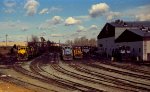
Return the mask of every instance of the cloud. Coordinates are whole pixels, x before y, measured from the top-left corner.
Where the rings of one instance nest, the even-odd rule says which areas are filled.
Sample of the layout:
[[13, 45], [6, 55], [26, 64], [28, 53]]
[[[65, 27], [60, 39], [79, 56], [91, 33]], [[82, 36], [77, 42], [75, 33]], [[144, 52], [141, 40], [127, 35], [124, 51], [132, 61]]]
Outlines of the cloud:
[[28, 35], [22, 34], [16, 34], [18, 35], [14, 34], [16, 35], [11, 34], [13, 35], [8, 35], [8, 40], [11, 41], [27, 41], [27, 39]]
[[83, 21], [87, 21], [91, 19], [92, 18], [88, 15], [83, 15], [85, 16], [75, 16], [75, 18], [76, 18]]
[[34, 16], [32, 15], [36, 14], [38, 6], [39, 6], [39, 2], [38, 2], [35, 0], [27, 0], [27, 2], [24, 6], [25, 9], [28, 11], [25, 13], [29, 16]]
[[49, 36], [54, 37], [63, 37], [63, 35], [61, 34], [52, 34]]
[[29, 28], [25, 26], [21, 28], [21, 31], [28, 31]]
[[46, 36], [46, 32], [44, 31], [40, 33], [40, 36]]
[[138, 7], [134, 10], [136, 12], [133, 13], [136, 19], [136, 20], [143, 21], [150, 21], [150, 13], [149, 8], [150, 10], [150, 5], [147, 5]]
[[84, 26], [78, 26], [78, 28], [77, 32], [85, 32], [86, 30]]
[[43, 23], [41, 24], [36, 28], [39, 30], [49, 30], [50, 29], [47, 23]]
[[80, 38], [84, 36], [86, 36], [84, 32], [83, 34], [79, 32], [75, 32], [69, 35], [70, 40], [71, 39]]
[[150, 21], [150, 13], [149, 8], [150, 10], [150, 4], [147, 5], [141, 6], [135, 7], [137, 8], [128, 9], [122, 12], [121, 13], [121, 17], [125, 17], [126, 19], [126, 17], [130, 19], [131, 22], [131, 19], [135, 21], [135, 20], [138, 21]]
[[14, 9], [16, 6], [16, 1], [14, 0], [4, 0], [4, 4], [5, 8], [4, 9], [4, 13], [8, 14], [15, 13], [15, 9]]
[[48, 8], [45, 8], [43, 9], [38, 13], [41, 14], [48, 14]]
[[91, 30], [98, 30], [98, 27], [95, 25], [90, 25], [92, 26], [88, 29]]
[[63, 22], [63, 18], [62, 18], [59, 16], [54, 16], [51, 21], [53, 23], [51, 24], [57, 25], [55, 24], [59, 24]]
[[15, 10], [11, 8], [9, 9], [5, 9], [4, 12], [8, 14], [15, 13]]
[[80, 24], [81, 22], [81, 21], [76, 19], [72, 17], [68, 17], [65, 21], [65, 25], [67, 26], [71, 25]]
[[62, 11], [62, 9], [57, 7], [53, 7], [55, 6], [52, 7], [48, 10], [51, 12], [57, 12]]
[[140, 14], [135, 16], [137, 20], [142, 21], [149, 21], [150, 19], [150, 13], [148, 14]]
[[64, 19], [59, 16], [55, 16], [51, 19], [47, 20], [43, 23], [38, 26], [37, 28], [40, 30], [50, 30], [53, 26], [54, 28], [56, 24], [57, 25], [63, 23], [64, 20], [62, 20]]
[[14, 0], [4, 0], [4, 5], [7, 7], [11, 8], [16, 6], [16, 1]]
[[121, 15], [120, 12], [113, 12], [111, 11], [106, 14], [107, 18], [107, 20], [111, 21], [112, 20], [119, 17]]
[[97, 16], [102, 16], [104, 14], [109, 10], [109, 6], [105, 3], [100, 3], [98, 4], [92, 5], [91, 9], [89, 11], [90, 16], [94, 18], [99, 17]]
[[69, 36], [71, 37], [75, 37], [79, 35], [79, 33], [77, 32], [74, 33]]
[[0, 30], [16, 30], [27, 31], [29, 29], [30, 25], [25, 23], [19, 22], [9, 21], [7, 22], [0, 22]]

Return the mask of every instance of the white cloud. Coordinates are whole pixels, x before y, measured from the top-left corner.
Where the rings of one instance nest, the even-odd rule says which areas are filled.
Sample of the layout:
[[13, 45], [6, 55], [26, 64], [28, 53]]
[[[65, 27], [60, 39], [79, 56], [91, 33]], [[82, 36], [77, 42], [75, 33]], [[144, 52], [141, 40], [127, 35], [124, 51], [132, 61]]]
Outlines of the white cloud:
[[27, 41], [27, 39], [28, 35], [20, 34], [16, 34], [18, 35], [8, 35], [8, 40], [11, 41]]
[[65, 25], [67, 26], [71, 25], [80, 24], [81, 22], [81, 21], [76, 19], [72, 17], [68, 17], [65, 21]]
[[21, 28], [21, 31], [28, 31], [29, 28], [25, 26]]
[[30, 25], [29, 24], [20, 22], [9, 21], [7, 22], [0, 22], [0, 30], [16, 30], [27, 31], [30, 27]]
[[134, 10], [133, 11], [135, 12], [133, 12], [136, 19], [136, 20], [143, 21], [150, 21], [150, 13], [149, 8], [150, 10], [150, 5], [147, 5], [138, 7]]
[[75, 16], [75, 18], [76, 18], [83, 21], [87, 21], [91, 19], [92, 18], [88, 15], [84, 15], [86, 16]]
[[51, 12], [57, 12], [62, 11], [62, 9], [57, 7], [53, 7], [55, 6], [52, 7], [48, 10]]
[[112, 20], [119, 17], [121, 15], [120, 12], [113, 12], [111, 11], [106, 14], [107, 18], [107, 20], [111, 21]]
[[40, 24], [37, 28], [37, 29], [42, 30], [49, 30], [50, 28], [49, 24], [47, 23], [44, 23]]
[[78, 26], [78, 28], [77, 32], [85, 32], [86, 30], [84, 26]]
[[95, 25], [90, 25], [92, 26], [88, 29], [91, 30], [98, 30], [98, 27]]
[[40, 36], [46, 36], [46, 32], [44, 31], [40, 33]]
[[41, 14], [48, 14], [48, 8], [45, 8], [43, 9], [38, 13]]
[[54, 26], [62, 23], [63, 23], [64, 20], [62, 20], [64, 19], [59, 16], [55, 16], [51, 19], [49, 20], [45, 20], [47, 21], [41, 24], [37, 27], [39, 30], [51, 30], [52, 27], [56, 27]]
[[101, 3], [93, 5], [89, 11], [90, 16], [94, 18], [95, 18], [104, 14], [109, 10], [109, 6], [105, 3]]
[[15, 9], [14, 9], [16, 6], [16, 1], [14, 0], [4, 0], [4, 4], [5, 8], [4, 9], [4, 13], [11, 14], [11, 13], [15, 13]]
[[5, 9], [4, 12], [8, 14], [15, 13], [15, 10], [11, 8], [9, 9]]
[[63, 35], [61, 34], [52, 34], [49, 36], [54, 37], [63, 37]]
[[16, 1], [14, 0], [4, 0], [4, 5], [7, 7], [11, 8], [15, 6], [16, 6]]
[[142, 21], [149, 21], [150, 19], [150, 13], [148, 14], [140, 14], [135, 16], [137, 20]]
[[77, 32], [74, 33], [69, 36], [71, 37], [75, 37], [79, 35], [79, 33]]
[[38, 6], [39, 6], [39, 2], [38, 2], [35, 0], [27, 0], [27, 2], [24, 7], [27, 11], [26, 14], [30, 16], [34, 16], [32, 15], [36, 14]]
[[54, 25], [59, 24], [63, 22], [63, 18], [62, 18], [59, 16], [54, 16], [51, 21], [52, 21], [52, 24], [56, 24]]
[[149, 8], [150, 10], [150, 4], [142, 6], [140, 6], [135, 8], [124, 10], [126, 11], [121, 12], [121, 16], [124, 17], [130, 18], [130, 22], [131, 20], [131, 19], [135, 21], [135, 20], [140, 21], [150, 21], [150, 13]]

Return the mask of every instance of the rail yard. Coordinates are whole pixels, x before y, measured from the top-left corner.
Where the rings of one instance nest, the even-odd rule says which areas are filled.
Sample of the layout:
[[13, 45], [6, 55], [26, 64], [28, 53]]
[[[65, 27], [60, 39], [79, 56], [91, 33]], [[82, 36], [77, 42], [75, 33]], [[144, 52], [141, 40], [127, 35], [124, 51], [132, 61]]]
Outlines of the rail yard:
[[28, 90], [30, 90], [26, 92], [34, 91], [37, 92], [149, 92], [150, 90], [150, 70], [149, 72], [150, 66], [140, 65], [142, 68], [135, 64], [133, 65], [130, 63], [122, 63], [117, 62], [103, 61], [96, 59], [91, 58], [85, 59], [81, 59], [65, 60], [61, 59], [61, 56], [59, 56], [59, 53], [53, 53], [47, 52], [33, 59], [26, 61], [15, 62], [15, 63], [10, 65], [6, 65], [5, 68], [1, 66], [0, 73], [0, 80], [4, 82], [13, 84]]
[[150, 92], [150, 0], [0, 0], [0, 92]]

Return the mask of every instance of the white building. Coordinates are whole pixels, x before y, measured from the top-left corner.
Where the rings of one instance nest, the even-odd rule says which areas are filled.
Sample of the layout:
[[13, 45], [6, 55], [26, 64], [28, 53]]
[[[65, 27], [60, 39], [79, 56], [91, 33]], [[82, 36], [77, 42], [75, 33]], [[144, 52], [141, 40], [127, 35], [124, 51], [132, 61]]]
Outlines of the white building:
[[131, 22], [125, 22], [118, 20], [114, 21], [116, 22], [106, 23], [105, 25], [97, 37], [98, 51], [100, 54], [104, 53], [108, 56], [112, 56], [112, 52], [121, 46], [129, 47], [130, 49], [131, 54], [137, 57], [137, 56], [142, 60], [146, 61], [150, 61], [150, 21], [145, 21], [139, 22], [141, 21]]

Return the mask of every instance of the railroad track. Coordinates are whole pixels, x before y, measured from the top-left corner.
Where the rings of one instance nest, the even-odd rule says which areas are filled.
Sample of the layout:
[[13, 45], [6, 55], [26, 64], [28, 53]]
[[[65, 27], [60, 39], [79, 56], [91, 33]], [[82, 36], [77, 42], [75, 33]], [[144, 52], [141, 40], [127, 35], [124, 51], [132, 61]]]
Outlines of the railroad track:
[[[78, 71], [88, 74], [93, 75], [91, 76], [95, 76], [99, 78], [99, 80], [107, 82], [112, 83], [118, 86], [119, 88], [119, 86], [123, 86], [124, 88], [125, 89], [130, 88], [127, 90], [132, 89], [132, 91], [135, 91], [139, 89], [140, 90], [146, 91], [150, 91], [149, 86], [145, 85], [148, 87], [143, 87], [139, 86], [142, 84], [137, 85], [137, 83], [132, 81], [127, 80], [118, 78], [112, 76], [97, 72], [93, 71], [87, 69], [82, 67], [82, 65], [70, 65], [68, 66], [72, 67]], [[80, 74], [75, 74], [78, 75]], [[130, 82], [132, 83], [129, 83]]]
[[[94, 83], [102, 84], [106, 86], [111, 86], [109, 85], [103, 84], [102, 81], [104, 82], [116, 84], [116, 86], [112, 86], [110, 87], [118, 88], [126, 90], [130, 91], [128, 90], [132, 91], [136, 91], [138, 87], [139, 88], [142, 90], [150, 90], [145, 88], [144, 88], [132, 85], [130, 85], [127, 83], [122, 83], [122, 81], [116, 82], [116, 80], [115, 82], [113, 78], [113, 80], [108, 79], [110, 80], [106, 79], [108, 80], [96, 79], [95, 79], [91, 77], [86, 77], [88, 76], [81, 75], [77, 73], [73, 72], [70, 71], [65, 69], [58, 65], [56, 65], [52, 67], [59, 71], [70, 76], [77, 77], [75, 78], [83, 79], [85, 81], [96, 82]], [[123, 86], [127, 85], [125, 86], [129, 88], [128, 89]], [[95, 80], [97, 81], [93, 81], [93, 79]], [[120, 87], [118, 87], [119, 84]], [[135, 88], [135, 90], [132, 89]], [[96, 76], [99, 77], [101, 76]], [[93, 75], [92, 73], [91, 75]]]
[[[129, 86], [130, 84], [132, 88], [133, 87], [140, 89], [148, 90], [149, 92], [150, 88], [150, 85], [148, 84], [139, 83], [137, 82], [125, 79], [112, 76], [111, 76], [107, 74], [94, 71], [88, 70], [90, 69], [84, 68], [85, 67], [78, 65], [74, 65], [76, 66], [72, 66], [79, 71], [88, 73], [92, 73], [93, 77], [94, 75], [97, 76], [104, 77], [105, 79], [105, 77], [110, 79], [110, 78], [114, 80], [114, 79], [118, 81], [119, 79], [120, 82], [124, 82], [129, 84]], [[103, 71], [107, 71], [111, 72], [111, 70], [105, 70]], [[92, 66], [91, 69], [93, 67], [94, 68], [96, 67]], [[102, 70], [104, 69], [102, 68], [101, 68]], [[90, 65], [89, 64], [89, 66], [90, 66]], [[81, 67], [82, 67], [82, 68], [81, 69]], [[99, 69], [99, 68], [98, 67], [98, 69]], [[131, 84], [132, 84], [133, 85], [131, 85]]]
[[[100, 63], [105, 64], [111, 66], [112, 66], [123, 69], [129, 70], [134, 72], [141, 73], [145, 74], [150, 75], [150, 71], [146, 71], [138, 68], [136, 68], [132, 66], [132, 67], [128, 65], [129, 66], [125, 65], [121, 65], [109, 62], [105, 61], [101, 62], [102, 61], [99, 61]], [[138, 66], [137, 65], [137, 67], [138, 67]], [[140, 67], [140, 66], [139, 65], [139, 67]]]
[[[31, 66], [33, 70], [39, 74], [40, 75], [44, 77], [50, 79], [48, 78], [52, 78], [50, 77], [51, 75], [55, 81], [56, 82], [60, 84], [60, 83], [67, 86], [67, 87], [77, 90], [84, 92], [104, 92], [104, 90], [101, 90], [87, 86], [86, 86], [82, 84], [77, 83], [69, 80], [64, 79], [60, 77], [53, 75], [50, 73], [46, 71], [40, 67], [38, 67], [38, 64], [41, 62], [31, 62], [34, 64], [30, 64], [35, 66]], [[37, 71], [42, 71], [48, 74], [49, 76], [47, 76], [43, 75], [39, 72]], [[52, 67], [54, 65], [53, 63]]]
[[49, 90], [49, 91], [53, 90], [51, 91], [58, 91], [59, 88], [60, 89], [64, 89], [64, 92], [66, 90], [67, 91], [68, 89], [69, 92], [72, 91], [73, 87], [72, 89], [71, 86], [66, 85], [63, 83], [62, 83], [58, 80], [57, 80], [50, 78], [47, 77], [42, 75], [43, 74], [38, 73], [41, 71], [37, 70], [36, 71], [32, 68], [36, 66], [37, 65], [33, 65], [36, 60], [33, 62], [31, 62], [30, 67], [32, 71], [32, 72], [26, 69], [25, 69], [21, 66], [15, 65], [14, 68], [15, 70], [23, 74], [35, 79], [43, 82], [46, 83], [50, 84], [57, 87], [58, 89], [54, 90], [50, 89]]
[[[48, 92], [48, 90], [51, 90], [44, 87], [39, 86], [31, 83], [26, 82], [16, 78], [14, 78], [10, 76], [6, 76], [4, 77], [0, 77], [0, 80], [4, 81], [15, 84], [17, 85], [25, 88], [33, 90], [31, 89], [35, 90], [34, 91], [38, 92], [39, 91], [35, 89], [40, 89], [43, 91]], [[0, 73], [0, 76], [5, 74]], [[55, 92], [57, 91], [52, 91], [52, 90], [50, 91]], [[34, 89], [33, 89], [33, 88], [34, 88]]]
[[[150, 76], [149, 76], [142, 74], [137, 74], [124, 71], [122, 71], [115, 69], [110, 68], [102, 66], [99, 64], [94, 64], [90, 63], [85, 65], [93, 67], [100, 69], [113, 72], [116, 73], [129, 76], [137, 78], [146, 79], [144, 80], [149, 80], [150, 82]], [[150, 87], [150, 84], [149, 85]]]

